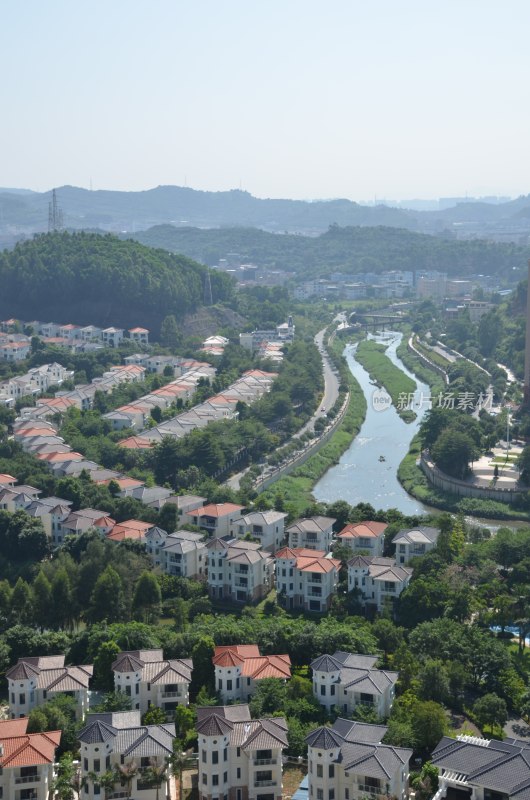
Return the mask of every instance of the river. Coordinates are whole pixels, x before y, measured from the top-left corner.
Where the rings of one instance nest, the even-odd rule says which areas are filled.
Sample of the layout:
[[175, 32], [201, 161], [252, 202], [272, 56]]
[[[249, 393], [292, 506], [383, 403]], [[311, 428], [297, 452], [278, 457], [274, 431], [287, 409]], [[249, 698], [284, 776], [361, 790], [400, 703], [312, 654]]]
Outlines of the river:
[[408, 494], [397, 480], [397, 468], [408, 451], [411, 439], [416, 433], [422, 418], [428, 407], [426, 403], [421, 404], [421, 398], [430, 396], [429, 386], [419, 381], [404, 365], [396, 353], [403, 334], [394, 332], [369, 337], [389, 345], [385, 353], [392, 362], [415, 381], [417, 385], [414, 409], [417, 414], [416, 420], [408, 424], [401, 419], [394, 407], [390, 405], [381, 410], [374, 410], [371, 400], [375, 387], [372, 383], [368, 373], [354, 358], [356, 345], [347, 345], [344, 352], [350, 370], [359, 383], [367, 400], [367, 411], [365, 420], [358, 434], [337, 465], [329, 469], [313, 489], [313, 494], [318, 501], [330, 503], [342, 499], [353, 505], [362, 502], [370, 503], [377, 509], [395, 508], [407, 515], [428, 513], [432, 510]]

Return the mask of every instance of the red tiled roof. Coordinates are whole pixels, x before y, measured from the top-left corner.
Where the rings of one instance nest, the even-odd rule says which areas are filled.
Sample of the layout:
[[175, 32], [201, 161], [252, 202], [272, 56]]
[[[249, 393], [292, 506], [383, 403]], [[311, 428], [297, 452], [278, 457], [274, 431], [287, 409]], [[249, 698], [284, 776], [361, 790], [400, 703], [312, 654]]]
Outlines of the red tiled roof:
[[130, 539], [139, 540], [143, 538], [146, 531], [153, 527], [152, 523], [147, 523], [137, 520], [132, 519], [115, 525], [107, 536], [108, 539], [115, 541], [122, 541], [125, 539]]
[[16, 482], [16, 478], [8, 474], [0, 474], [0, 485], [4, 485], [10, 483], [14, 483]]

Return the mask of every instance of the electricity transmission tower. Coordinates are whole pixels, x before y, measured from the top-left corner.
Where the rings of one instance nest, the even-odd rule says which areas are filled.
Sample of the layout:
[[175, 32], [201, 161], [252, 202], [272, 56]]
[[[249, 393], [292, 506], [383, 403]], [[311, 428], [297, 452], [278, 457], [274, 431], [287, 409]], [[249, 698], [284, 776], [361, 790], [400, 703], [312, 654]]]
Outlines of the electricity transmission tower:
[[63, 214], [58, 202], [55, 189], [52, 192], [52, 197], [49, 203], [48, 224], [48, 232], [52, 232], [62, 230], [63, 226]]

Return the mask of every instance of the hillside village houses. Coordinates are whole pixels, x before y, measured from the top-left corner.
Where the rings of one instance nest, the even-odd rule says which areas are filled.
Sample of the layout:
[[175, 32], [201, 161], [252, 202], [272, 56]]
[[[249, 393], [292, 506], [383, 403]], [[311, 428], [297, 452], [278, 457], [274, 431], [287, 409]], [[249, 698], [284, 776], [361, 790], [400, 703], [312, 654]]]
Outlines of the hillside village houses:
[[56, 758], [56, 751], [60, 742], [61, 730], [49, 731], [42, 733], [27, 733], [28, 719], [24, 718], [9, 720], [0, 720], [0, 798], [7, 800], [49, 800], [54, 774], [54, 765]]
[[263, 550], [260, 544], [228, 537], [214, 537], [207, 542], [208, 560], [208, 570], [207, 579], [209, 596], [213, 599], [225, 600], [242, 604], [257, 602], [265, 597], [273, 586], [274, 578], [274, 559], [271, 554]]
[[348, 719], [338, 718], [331, 727], [319, 727], [305, 738], [308, 745], [308, 774], [309, 796], [315, 800], [334, 798], [338, 800], [360, 800], [366, 797], [392, 797], [403, 800], [407, 797], [410, 760], [413, 750], [381, 744], [387, 730], [386, 726], [360, 723]]
[[131, 698], [132, 708], [138, 710], [143, 714], [153, 705], [169, 713], [180, 705], [189, 706], [189, 689], [193, 667], [192, 659], [164, 659], [163, 651], [159, 649], [127, 651], [120, 653], [112, 664], [115, 691], [120, 692]]
[[93, 674], [93, 665], [64, 666], [65, 655], [22, 658], [6, 672], [9, 695], [9, 711], [11, 718], [28, 716], [31, 710], [57, 694], [65, 694], [74, 698], [76, 702], [76, 719], [83, 719], [89, 707], [89, 683]]
[[324, 551], [326, 553], [330, 551], [333, 534], [333, 529], [336, 519], [322, 516], [315, 516], [310, 518], [297, 520], [290, 525], [286, 530], [288, 537], [288, 546], [291, 548], [301, 548]]
[[350, 716], [358, 705], [368, 706], [376, 712], [378, 718], [388, 718], [393, 703], [398, 673], [374, 668], [379, 656], [354, 654], [338, 651], [331, 655], [323, 655], [312, 661], [310, 665], [313, 675], [313, 693], [318, 702], [330, 711], [334, 708], [345, 716]]
[[411, 568], [398, 565], [393, 558], [356, 555], [347, 562], [348, 574], [348, 592], [356, 591], [362, 606], [371, 606], [380, 612], [387, 608], [392, 611], [395, 602], [401, 593], [408, 585], [413, 572]]
[[212, 659], [215, 673], [215, 689], [220, 695], [223, 703], [247, 702], [254, 693], [260, 680], [268, 678], [275, 678], [285, 682], [291, 678], [291, 661], [288, 655], [275, 655], [265, 656], [261, 655], [258, 645], [239, 645], [217, 646]]
[[384, 548], [384, 533], [389, 524], [380, 522], [368, 521], [357, 523], [348, 523], [337, 535], [337, 541], [341, 544], [348, 547], [355, 553], [362, 553], [374, 556], [382, 556]]
[[324, 612], [330, 608], [332, 598], [336, 591], [340, 566], [340, 561], [322, 551], [308, 549], [284, 547], [275, 554], [276, 562], [276, 581], [279, 604], [288, 609], [298, 609], [320, 613]]
[[282, 717], [252, 719], [247, 705], [197, 707], [198, 761], [198, 789], [200, 800], [211, 800], [225, 798], [232, 800], [282, 800], [282, 752], [288, 745], [286, 720]]
[[422, 526], [417, 528], [408, 530], [403, 530], [397, 533], [391, 542], [395, 546], [396, 560], [399, 564], [407, 564], [414, 557], [421, 556], [430, 551], [436, 546], [440, 530], [434, 527]]
[[80, 775], [83, 786], [82, 797], [87, 800], [100, 800], [103, 796], [102, 788], [103, 780], [98, 784], [97, 777], [131, 767], [130, 788], [124, 787], [118, 776], [109, 796], [115, 798], [131, 797], [140, 800], [156, 800], [160, 797], [174, 799], [171, 767], [167, 769], [159, 787], [149, 780], [149, 774], [145, 772], [154, 764], [161, 767], [167, 763], [173, 752], [173, 742], [175, 735], [175, 724], [149, 725], [141, 725], [140, 710], [127, 711], [89, 714], [86, 719], [85, 726], [78, 735], [80, 743]]
[[243, 538], [250, 536], [261, 544], [262, 549], [273, 554], [282, 544], [285, 536], [284, 525], [288, 514], [272, 510], [267, 511], [255, 511], [240, 517], [234, 520], [230, 527], [230, 532], [234, 537]]

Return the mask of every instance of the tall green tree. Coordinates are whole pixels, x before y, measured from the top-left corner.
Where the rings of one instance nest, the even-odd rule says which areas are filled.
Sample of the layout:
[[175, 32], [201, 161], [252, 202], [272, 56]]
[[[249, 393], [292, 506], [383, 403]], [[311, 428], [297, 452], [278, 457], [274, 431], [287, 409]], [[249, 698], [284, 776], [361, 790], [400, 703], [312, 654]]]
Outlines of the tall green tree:
[[99, 622], [105, 620], [109, 623], [121, 621], [125, 618], [126, 614], [125, 602], [122, 579], [116, 570], [109, 564], [96, 582], [90, 600], [90, 606], [88, 610], [88, 619], [92, 622]]
[[133, 598], [133, 612], [135, 616], [145, 623], [152, 623], [156, 621], [160, 615], [161, 611], [161, 594], [160, 585], [156, 577], [152, 572], [144, 571], [141, 575], [136, 585]]
[[32, 586], [33, 596], [34, 619], [37, 625], [43, 630], [49, 626], [51, 621], [53, 612], [51, 584], [41, 568]]

